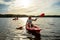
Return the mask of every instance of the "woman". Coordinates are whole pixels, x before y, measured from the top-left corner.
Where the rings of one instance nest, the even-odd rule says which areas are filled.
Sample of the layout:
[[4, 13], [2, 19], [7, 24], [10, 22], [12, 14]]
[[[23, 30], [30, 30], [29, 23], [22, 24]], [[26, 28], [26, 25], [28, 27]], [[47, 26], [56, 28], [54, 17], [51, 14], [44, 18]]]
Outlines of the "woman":
[[37, 19], [32, 19], [31, 16], [29, 16], [26, 24], [28, 27], [33, 27], [32, 21], [36, 21], [38, 19], [36, 18]]

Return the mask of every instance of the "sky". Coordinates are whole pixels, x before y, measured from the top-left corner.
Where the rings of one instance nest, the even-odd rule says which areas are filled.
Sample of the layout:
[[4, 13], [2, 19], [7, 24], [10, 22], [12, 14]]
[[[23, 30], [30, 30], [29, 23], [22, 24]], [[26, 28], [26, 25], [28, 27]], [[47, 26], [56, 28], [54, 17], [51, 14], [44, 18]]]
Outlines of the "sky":
[[38, 15], [42, 13], [45, 13], [47, 15], [60, 15], [60, 0], [0, 0], [0, 14], [19, 14], [32, 15]]

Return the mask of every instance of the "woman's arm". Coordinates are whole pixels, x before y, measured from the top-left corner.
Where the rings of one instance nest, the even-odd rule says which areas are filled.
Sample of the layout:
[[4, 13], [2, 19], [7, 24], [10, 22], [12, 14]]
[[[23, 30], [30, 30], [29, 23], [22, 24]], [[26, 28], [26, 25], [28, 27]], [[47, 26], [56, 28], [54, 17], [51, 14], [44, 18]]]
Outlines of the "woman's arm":
[[38, 19], [36, 18], [37, 19], [32, 19], [32, 21], [36, 21]]

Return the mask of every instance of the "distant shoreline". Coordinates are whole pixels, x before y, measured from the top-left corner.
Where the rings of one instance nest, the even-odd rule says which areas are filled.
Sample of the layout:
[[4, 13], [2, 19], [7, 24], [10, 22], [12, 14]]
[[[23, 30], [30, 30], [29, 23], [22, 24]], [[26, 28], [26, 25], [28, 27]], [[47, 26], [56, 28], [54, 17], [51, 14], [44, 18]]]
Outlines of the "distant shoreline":
[[[27, 16], [36, 17], [41, 17], [38, 15], [39, 16], [31, 15], [22, 15], [16, 14], [18, 15], [14, 14], [0, 14], [0, 19], [2, 17], [3, 18], [14, 17], [29, 17]], [[60, 19], [60, 15], [46, 15], [44, 16], [42, 17], [59, 17]]]

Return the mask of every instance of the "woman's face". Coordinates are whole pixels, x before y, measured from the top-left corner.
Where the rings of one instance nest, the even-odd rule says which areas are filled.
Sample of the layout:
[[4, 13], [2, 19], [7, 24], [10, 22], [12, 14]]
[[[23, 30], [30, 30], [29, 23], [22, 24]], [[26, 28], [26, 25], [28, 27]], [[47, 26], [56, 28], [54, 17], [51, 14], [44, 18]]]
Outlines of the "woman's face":
[[28, 18], [31, 19], [31, 17]]

